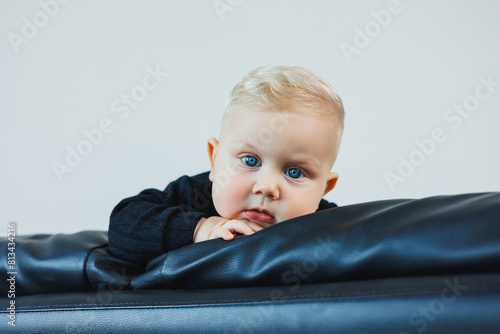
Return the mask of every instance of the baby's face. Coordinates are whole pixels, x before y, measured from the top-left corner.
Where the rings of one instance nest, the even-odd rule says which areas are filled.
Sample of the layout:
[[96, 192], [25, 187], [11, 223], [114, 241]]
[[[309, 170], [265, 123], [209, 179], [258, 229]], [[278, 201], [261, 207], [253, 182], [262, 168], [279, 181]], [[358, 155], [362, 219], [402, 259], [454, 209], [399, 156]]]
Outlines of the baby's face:
[[321, 117], [295, 112], [282, 113], [265, 111], [242, 111], [236, 110], [229, 114], [223, 125], [219, 142], [213, 138], [209, 139], [209, 153], [212, 164], [210, 178], [213, 182], [213, 199], [216, 210], [223, 218], [254, 221], [266, 227], [292, 218], [315, 212], [323, 195], [333, 188], [338, 177], [336, 173], [330, 172], [338, 146], [339, 137], [333, 120], [326, 120]]

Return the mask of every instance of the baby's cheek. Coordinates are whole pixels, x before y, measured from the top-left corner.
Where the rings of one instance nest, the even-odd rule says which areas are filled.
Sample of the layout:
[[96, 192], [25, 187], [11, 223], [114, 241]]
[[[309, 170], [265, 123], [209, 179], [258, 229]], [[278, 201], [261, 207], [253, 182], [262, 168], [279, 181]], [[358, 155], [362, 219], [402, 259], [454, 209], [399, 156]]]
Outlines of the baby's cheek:
[[315, 200], [308, 199], [305, 195], [303, 198], [299, 198], [295, 201], [288, 203], [287, 208], [287, 219], [291, 219], [297, 217], [313, 213], [317, 210], [319, 201], [319, 199], [317, 203]]
[[241, 182], [236, 178], [234, 178], [227, 187], [225, 196], [227, 197], [227, 201], [233, 205], [234, 206], [241, 206], [243, 201], [244, 201], [248, 194], [244, 186], [243, 182]]
[[224, 186], [220, 185], [217, 195], [214, 195], [214, 203], [216, 206], [216, 208], [220, 215], [227, 218], [232, 218], [236, 216], [239, 210], [241, 210], [244, 202], [247, 196], [246, 196], [243, 185], [234, 178], [230, 179]]

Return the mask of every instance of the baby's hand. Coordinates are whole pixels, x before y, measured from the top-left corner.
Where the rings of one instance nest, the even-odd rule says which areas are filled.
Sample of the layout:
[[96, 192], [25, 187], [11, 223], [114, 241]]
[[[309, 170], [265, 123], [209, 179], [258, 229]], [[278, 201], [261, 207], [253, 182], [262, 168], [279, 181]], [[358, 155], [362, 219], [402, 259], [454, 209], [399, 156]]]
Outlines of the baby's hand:
[[208, 218], [202, 218], [198, 223], [194, 233], [193, 239], [194, 243], [217, 238], [222, 238], [225, 240], [232, 240], [236, 234], [250, 235], [265, 228], [258, 223], [241, 220], [228, 219], [221, 217], [213, 216]]

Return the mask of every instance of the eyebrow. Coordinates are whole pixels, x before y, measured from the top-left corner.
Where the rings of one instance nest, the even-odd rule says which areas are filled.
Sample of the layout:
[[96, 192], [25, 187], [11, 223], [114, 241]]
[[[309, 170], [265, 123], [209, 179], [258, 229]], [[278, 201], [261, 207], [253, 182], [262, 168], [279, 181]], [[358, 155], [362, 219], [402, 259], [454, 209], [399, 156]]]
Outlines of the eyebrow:
[[236, 140], [232, 141], [230, 143], [231, 147], [236, 146], [239, 148], [245, 148], [247, 147], [254, 150], [257, 150], [257, 147], [250, 143], [246, 141]]
[[318, 161], [314, 158], [311, 156], [307, 154], [302, 154], [298, 153], [300, 154], [292, 154], [290, 160], [297, 164], [302, 165], [308, 166], [308, 168], [312, 168], [314, 170], [320, 170], [320, 165]]

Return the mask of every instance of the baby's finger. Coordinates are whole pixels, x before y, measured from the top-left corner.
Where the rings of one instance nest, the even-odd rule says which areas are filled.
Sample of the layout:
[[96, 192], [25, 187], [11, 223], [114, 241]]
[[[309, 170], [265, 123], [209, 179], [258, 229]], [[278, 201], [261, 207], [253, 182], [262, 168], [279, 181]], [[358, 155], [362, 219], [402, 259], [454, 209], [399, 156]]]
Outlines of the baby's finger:
[[253, 231], [257, 232], [265, 228], [261, 225], [255, 222], [253, 222], [249, 221], [245, 223], [253, 229]]
[[225, 240], [230, 240], [234, 238], [234, 235], [231, 231], [224, 227], [220, 226], [218, 227], [216, 227], [209, 236], [208, 239], [211, 239], [222, 238]]
[[226, 231], [228, 232], [224, 232], [224, 234], [222, 238], [225, 240], [230, 240], [234, 239], [234, 237], [235, 235], [229, 231], [227, 229]]
[[235, 220], [230, 220], [224, 224], [224, 227], [228, 229], [229, 231], [234, 232], [245, 235], [249, 235], [255, 233], [254, 229], [247, 224], [249, 222], [233, 219]]

